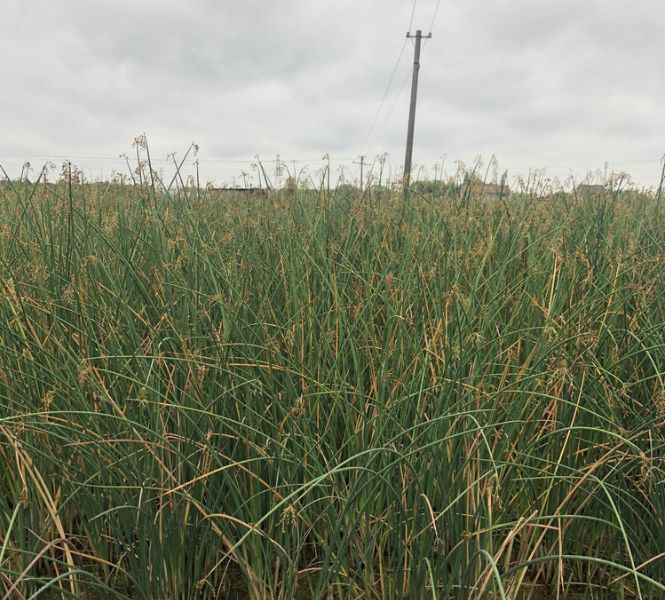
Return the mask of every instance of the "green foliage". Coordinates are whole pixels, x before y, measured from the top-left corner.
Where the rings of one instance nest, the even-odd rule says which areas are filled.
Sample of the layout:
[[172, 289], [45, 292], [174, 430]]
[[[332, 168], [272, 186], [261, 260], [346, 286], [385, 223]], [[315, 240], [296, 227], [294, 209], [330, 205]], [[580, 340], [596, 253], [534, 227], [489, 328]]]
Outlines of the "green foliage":
[[597, 197], [511, 198], [507, 205], [423, 188], [404, 205], [401, 193], [384, 190], [284, 191], [231, 196], [180, 185], [177, 195], [146, 184], [90, 187], [64, 182], [0, 188], [0, 593], [26, 599], [45, 586], [62, 587], [58, 597], [223, 598], [247, 593], [252, 598], [485, 598], [555, 589], [643, 597], [664, 597], [665, 431], [665, 237], [662, 208], [651, 198], [635, 194]]

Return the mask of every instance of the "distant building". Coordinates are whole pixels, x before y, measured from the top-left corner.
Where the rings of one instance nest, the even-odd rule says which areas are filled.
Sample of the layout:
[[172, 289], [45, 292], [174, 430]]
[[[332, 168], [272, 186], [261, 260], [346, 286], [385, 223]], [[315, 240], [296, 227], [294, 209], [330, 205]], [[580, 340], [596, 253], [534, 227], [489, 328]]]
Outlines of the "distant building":
[[258, 188], [250, 187], [251, 188], [235, 187], [224, 187], [216, 188], [218, 187], [213, 187], [208, 189], [211, 191], [220, 192], [225, 192], [234, 193], [239, 195], [244, 194], [250, 194], [257, 193], [262, 190]]
[[461, 193], [476, 197], [485, 197], [496, 198], [508, 196], [511, 194], [509, 186], [503, 182], [501, 184], [491, 183], [486, 183], [474, 174], [466, 174], [461, 190]]
[[586, 184], [580, 184], [577, 188], [577, 194], [583, 196], [597, 196], [602, 194], [607, 188], [603, 185], [597, 184], [592, 185]]

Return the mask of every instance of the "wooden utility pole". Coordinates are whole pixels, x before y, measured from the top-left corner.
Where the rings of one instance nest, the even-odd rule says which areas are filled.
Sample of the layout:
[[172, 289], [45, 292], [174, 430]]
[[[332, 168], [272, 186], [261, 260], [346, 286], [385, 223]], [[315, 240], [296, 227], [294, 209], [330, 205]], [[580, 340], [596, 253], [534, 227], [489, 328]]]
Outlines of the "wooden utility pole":
[[422, 36], [421, 30], [417, 30], [415, 37], [407, 33], [407, 38], [415, 38], [415, 49], [413, 70], [411, 96], [410, 105], [408, 127], [403, 181], [405, 191], [407, 190], [410, 182], [410, 178], [415, 121], [415, 115], [417, 95], [418, 76], [420, 64], [419, 65], [421, 42], [422, 38], [428, 39], [432, 37], [431, 32], [426, 36]]

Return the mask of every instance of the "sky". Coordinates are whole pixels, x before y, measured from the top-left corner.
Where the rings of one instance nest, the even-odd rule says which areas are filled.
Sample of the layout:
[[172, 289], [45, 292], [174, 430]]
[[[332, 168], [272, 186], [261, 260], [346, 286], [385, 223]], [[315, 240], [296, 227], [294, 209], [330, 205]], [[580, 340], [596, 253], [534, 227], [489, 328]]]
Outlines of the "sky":
[[[18, 178], [28, 160], [33, 180], [46, 163], [56, 165], [48, 175], [53, 180], [68, 159], [89, 179], [107, 179], [114, 173], [128, 174], [136, 165], [135, 138], [145, 134], [154, 168], [168, 178], [181, 160], [183, 175], [194, 173], [197, 159], [200, 179], [216, 186], [259, 185], [257, 164], [260, 160], [274, 185], [295, 172], [300, 180], [319, 186], [329, 159], [333, 181], [358, 181], [362, 155], [365, 177], [378, 177], [380, 156], [384, 156], [383, 180], [399, 178], [403, 169], [414, 46], [406, 31], [433, 35], [422, 43], [413, 157], [413, 178], [454, 177], [461, 168], [474, 169], [488, 181], [508, 171], [507, 180], [514, 188], [522, 180], [602, 183], [606, 175], [628, 173], [636, 187], [658, 187], [665, 150], [665, 77], [663, 73], [665, 2], [654, 0], [279, 0], [2, 0], [0, 28], [0, 163], [10, 178]], [[275, 175], [277, 155], [286, 169]], [[186, 153], [195, 142], [198, 154]]]

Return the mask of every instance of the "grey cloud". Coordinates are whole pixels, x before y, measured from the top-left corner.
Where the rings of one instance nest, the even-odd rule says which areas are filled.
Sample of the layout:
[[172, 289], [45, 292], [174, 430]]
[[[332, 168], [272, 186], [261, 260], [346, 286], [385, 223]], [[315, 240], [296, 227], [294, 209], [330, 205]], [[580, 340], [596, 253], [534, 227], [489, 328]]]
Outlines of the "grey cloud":
[[[194, 139], [212, 156], [230, 157], [281, 152], [296, 156], [330, 153], [351, 156], [360, 151], [394, 66], [410, 20], [412, 3], [401, 0], [268, 1], [83, 0], [7, 0], [0, 28], [0, 52], [14, 58], [0, 65], [3, 86], [0, 154], [26, 143], [46, 148], [99, 148], [98, 154], [126, 151], [134, 136], [145, 131], [164, 152], [179, 149]], [[543, 2], [539, 0], [442, 1], [432, 39], [423, 45], [414, 159], [430, 162], [441, 156], [474, 156], [481, 152], [500, 152], [521, 164], [533, 161], [604, 160], [610, 151], [623, 161], [659, 160], [665, 124], [660, 109], [665, 88], [659, 69], [665, 41], [659, 30], [665, 20], [665, 4], [644, 0], [599, 0]], [[413, 53], [409, 42], [365, 154], [388, 151], [396, 165], [402, 162], [408, 104], [408, 84]], [[437, 0], [419, 0], [412, 29], [427, 31]], [[399, 100], [394, 100], [403, 81], [407, 82]]]

